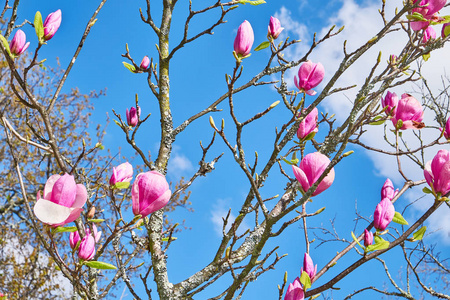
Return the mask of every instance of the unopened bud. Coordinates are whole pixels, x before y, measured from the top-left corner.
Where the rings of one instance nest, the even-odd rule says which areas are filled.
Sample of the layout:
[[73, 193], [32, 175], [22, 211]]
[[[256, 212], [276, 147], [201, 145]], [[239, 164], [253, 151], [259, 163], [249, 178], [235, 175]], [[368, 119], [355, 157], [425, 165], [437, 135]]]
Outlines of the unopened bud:
[[281, 101], [277, 101], [273, 103], [272, 103], [269, 108], [270, 109], [272, 109], [277, 106], [280, 102]]
[[354, 151], [352, 150], [350, 151], [349, 151], [343, 154], [343, 157], [346, 157], [354, 153]]
[[89, 211], [86, 217], [88, 218], [86, 219], [93, 219], [96, 211], [95, 206], [92, 206]]

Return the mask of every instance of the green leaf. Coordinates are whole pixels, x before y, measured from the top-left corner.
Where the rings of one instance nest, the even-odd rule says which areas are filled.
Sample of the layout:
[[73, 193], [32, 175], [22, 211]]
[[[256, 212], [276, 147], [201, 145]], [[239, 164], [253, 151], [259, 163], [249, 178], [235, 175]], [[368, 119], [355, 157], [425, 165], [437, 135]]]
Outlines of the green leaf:
[[430, 53], [426, 53], [428, 54], [423, 54], [422, 57], [424, 61], [428, 61], [428, 60], [430, 57]]
[[404, 225], [408, 225], [408, 223], [404, 218], [399, 212], [395, 212], [395, 214], [392, 221], [399, 224]]
[[[163, 242], [168, 242], [169, 240], [169, 238], [167, 237], [163, 238], [162, 239]], [[171, 241], [177, 240], [177, 237], [171, 237]]]
[[428, 187], [424, 187], [422, 190], [424, 193], [429, 194], [433, 194], [432, 189], [431, 191]]
[[119, 121], [118, 121], [114, 119], [113, 120], [117, 125], [121, 127], [122, 126]]
[[112, 187], [119, 189], [126, 189], [130, 186], [130, 182], [118, 182]]
[[96, 223], [100, 223], [106, 221], [103, 219], [88, 219], [89, 222]]
[[111, 264], [103, 262], [95, 261], [84, 261], [83, 264], [92, 268], [99, 269], [117, 269], [117, 267]]
[[286, 158], [282, 158], [282, 160], [286, 163], [290, 165], [296, 165], [290, 161], [289, 162]]
[[300, 277], [300, 282], [302, 283], [304, 291], [305, 291], [311, 287], [311, 280], [308, 274], [304, 271], [303, 271]]
[[[450, 33], [450, 26], [446, 26], [444, 29], [444, 36], [447, 37]], [[449, 17], [450, 17], [450, 16], [446, 16]]]
[[351, 234], [354, 241], [357, 242], [358, 245], [363, 249], [365, 248], [362, 246], [353, 232], [352, 230]]
[[6, 39], [3, 35], [0, 34], [0, 39], [8, 54], [11, 56], [11, 53], [8, 41]]
[[396, 127], [397, 129], [401, 129], [403, 126], [403, 122], [400, 118], [397, 122]]
[[130, 72], [135, 73], [136, 69], [133, 65], [125, 62], [122, 62], [123, 64]]
[[389, 242], [385, 240], [378, 236], [375, 236], [374, 241], [375, 239], [375, 243], [366, 247], [366, 251], [368, 252], [373, 251], [387, 249], [389, 246]]
[[424, 226], [422, 227], [416, 231], [413, 235], [413, 241], [417, 241], [422, 240], [427, 228], [428, 227]]
[[435, 25], [442, 24], [450, 22], [450, 16], [448, 15], [446, 16], [441, 17], [437, 18], [440, 20], [436, 21], [431, 21], [430, 23], [431, 25]]
[[381, 125], [385, 123], [385, 120], [382, 120], [378, 121], [370, 122], [369, 125]]
[[77, 227], [73, 226], [70, 227], [58, 227], [53, 230], [53, 233], [70, 232], [74, 232], [77, 231]]
[[44, 42], [44, 28], [41, 14], [38, 10], [35, 15], [34, 22], [35, 31], [38, 38], [39, 42], [40, 43]]
[[254, 49], [254, 51], [259, 51], [264, 49], [270, 46], [270, 42], [269, 41], [265, 41], [263, 42]]
[[417, 12], [412, 13], [414, 14], [406, 15], [406, 18], [411, 21], [429, 21], [423, 17], [422, 14], [421, 14]]
[[316, 132], [312, 131], [314, 132], [309, 133], [303, 140], [303, 141], [307, 141], [313, 139], [316, 134]]
[[237, 3], [241, 4], [245, 4], [244, 5], [248, 3], [248, 4], [255, 5], [265, 4], [266, 2], [263, 0], [241, 0], [237, 1]]

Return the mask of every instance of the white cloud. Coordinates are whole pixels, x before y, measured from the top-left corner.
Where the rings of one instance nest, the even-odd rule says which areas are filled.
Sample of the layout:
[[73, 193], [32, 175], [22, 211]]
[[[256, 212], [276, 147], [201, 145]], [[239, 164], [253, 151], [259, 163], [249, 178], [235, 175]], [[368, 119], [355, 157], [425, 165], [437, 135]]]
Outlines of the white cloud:
[[[328, 21], [317, 35], [320, 39], [334, 25], [338, 28], [345, 26], [344, 30], [338, 35], [326, 41], [317, 47], [308, 58], [314, 62], [320, 62], [324, 65], [326, 72], [324, 83], [315, 89], [319, 92], [327, 80], [333, 76], [343, 57], [343, 45], [346, 40], [347, 54], [353, 51], [376, 35], [383, 25], [381, 17], [377, 11], [380, 7], [380, 1], [367, 1], [361, 4], [357, 3], [353, 0], [343, 0], [341, 7]], [[336, 115], [337, 121], [342, 122], [347, 117], [357, 93], [374, 64], [380, 51], [382, 55], [380, 69], [384, 67], [390, 54], [399, 54], [407, 40], [402, 30], [390, 34], [375, 45], [344, 73], [336, 83], [334, 87], [344, 87], [356, 84], [357, 88], [332, 95], [326, 98], [319, 109]], [[422, 72], [432, 90], [437, 94], [442, 88], [441, 76], [450, 66], [448, 47], [432, 52], [431, 57], [423, 66]], [[285, 34], [295, 38], [299, 37], [304, 41], [285, 54], [287, 58], [293, 60], [301, 58], [309, 47], [307, 36], [312, 36], [313, 32], [307, 32], [305, 26], [292, 20], [290, 11], [283, 7], [277, 15], [282, 25], [287, 28]], [[404, 181], [398, 171], [396, 157], [364, 150], [373, 162], [375, 167], [374, 174], [392, 179], [397, 186]], [[384, 126], [367, 126], [367, 132], [362, 136], [361, 141], [376, 148], [391, 151], [395, 151], [384, 140]], [[450, 223], [450, 218], [443, 218], [444, 213], [448, 213], [448, 207], [439, 209], [429, 220], [430, 231], [440, 229], [441, 237], [449, 241]], [[423, 172], [419, 166], [405, 157], [401, 157], [401, 164], [403, 172], [413, 180], [423, 179]], [[418, 100], [422, 97], [420, 90], [413, 83], [390, 90], [400, 95], [405, 92], [412, 93]], [[408, 146], [413, 149], [420, 145], [412, 130], [403, 131], [403, 138], [408, 142]], [[402, 7], [402, 1], [386, 1], [386, 19], [392, 18], [396, 7]], [[437, 130], [421, 129], [422, 140], [426, 143], [435, 139], [438, 135]], [[423, 213], [431, 204], [423, 200], [414, 204], [415, 213]], [[432, 113], [428, 109], [423, 117], [426, 125], [436, 124]], [[425, 161], [432, 159], [438, 150], [435, 146], [424, 152]], [[287, 74], [289, 88], [294, 88], [292, 79], [297, 70], [292, 70], [291, 74]], [[393, 141], [394, 136], [390, 131], [392, 124], [388, 123], [387, 128], [388, 137]], [[420, 191], [413, 196], [405, 197], [411, 200], [418, 198]], [[306, 99], [308, 105], [314, 98]]]
[[[13, 236], [8, 238], [6, 243], [0, 252], [1, 259], [14, 259], [16, 265], [20, 265], [26, 263], [25, 258], [35, 255], [34, 249], [29, 243], [24, 243], [17, 237]], [[67, 299], [71, 298], [73, 289], [69, 280], [63, 276], [62, 272], [52, 273], [52, 276], [48, 276], [47, 284], [44, 285], [39, 289], [43, 291], [51, 285], [59, 284], [59, 289], [51, 293], [52, 295], [56, 295], [62, 299]], [[48, 256], [43, 253], [38, 252], [38, 258], [37, 263], [42, 269], [48, 266]], [[3, 269], [6, 273], [0, 275], [9, 277], [14, 275], [13, 264], [9, 268]], [[39, 270], [35, 270], [34, 276], [29, 275], [29, 278], [42, 275]], [[30, 283], [28, 282], [23, 282], [24, 286]]]
[[[223, 237], [223, 219], [225, 219], [231, 206], [230, 203], [232, 199], [218, 199], [214, 204], [211, 213], [211, 219], [210, 219], [214, 226], [214, 230], [219, 237]], [[249, 228], [250, 228], [244, 219], [236, 234], [242, 234]], [[231, 212], [228, 218], [227, 226], [226, 227], [226, 231], [229, 230], [236, 217], [234, 213]]]
[[182, 177], [190, 176], [192, 174], [188, 173], [193, 170], [193, 165], [189, 158], [184, 155], [181, 151], [181, 147], [175, 145], [172, 150], [171, 158], [169, 161], [167, 175], [173, 180], [178, 180]]

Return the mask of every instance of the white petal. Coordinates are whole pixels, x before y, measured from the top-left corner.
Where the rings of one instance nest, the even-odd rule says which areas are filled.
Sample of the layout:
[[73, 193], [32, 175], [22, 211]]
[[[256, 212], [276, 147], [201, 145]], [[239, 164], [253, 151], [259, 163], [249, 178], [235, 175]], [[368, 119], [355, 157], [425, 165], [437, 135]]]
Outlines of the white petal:
[[45, 199], [41, 199], [36, 202], [34, 208], [34, 212], [37, 218], [44, 223], [51, 225], [58, 224], [64, 222], [68, 218], [71, 213], [73, 209], [63, 206], [54, 203]]

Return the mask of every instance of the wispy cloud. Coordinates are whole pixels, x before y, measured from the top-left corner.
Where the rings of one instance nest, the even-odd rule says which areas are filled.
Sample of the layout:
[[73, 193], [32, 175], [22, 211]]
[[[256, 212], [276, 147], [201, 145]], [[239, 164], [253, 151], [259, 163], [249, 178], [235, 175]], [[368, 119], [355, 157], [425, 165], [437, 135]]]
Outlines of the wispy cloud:
[[[321, 62], [325, 67], [326, 73], [324, 83], [333, 76], [343, 57], [343, 46], [345, 41], [347, 53], [353, 51], [376, 35], [383, 25], [381, 18], [377, 11], [380, 7], [379, 1], [366, 1], [360, 4], [353, 0], [343, 0], [341, 8], [323, 25], [322, 30], [316, 35], [320, 38], [334, 25], [338, 28], [345, 25], [345, 29], [340, 34], [326, 41], [315, 49], [309, 58], [314, 62]], [[403, 31], [392, 32], [389, 37], [380, 41], [344, 73], [336, 83], [334, 87], [345, 87], [357, 84], [356, 88], [332, 95], [323, 101], [319, 110], [335, 114], [338, 122], [342, 122], [347, 117], [355, 99], [358, 91], [371, 69], [375, 65], [379, 52], [382, 52], [381, 61], [385, 65], [390, 54], [398, 54], [407, 41]], [[283, 6], [277, 14], [282, 26], [286, 28], [285, 33], [293, 38], [300, 38], [304, 41], [297, 45], [285, 54], [287, 58], [293, 60], [301, 58], [309, 47], [308, 36], [312, 37], [313, 33], [306, 30], [306, 26], [300, 23], [292, 21], [291, 12]], [[432, 53], [430, 58], [421, 70], [431, 89], [435, 91], [442, 90], [442, 81], [441, 76], [449, 67], [448, 46]], [[376, 176], [389, 177], [399, 186], [403, 180], [399, 173], [395, 156], [391, 156], [364, 150], [376, 168], [372, 171]], [[384, 126], [368, 126], [365, 134], [361, 137], [361, 141], [373, 147], [389, 151], [394, 151], [384, 140]], [[431, 230], [441, 229], [441, 236], [449, 241], [450, 222], [448, 218], [442, 218], [445, 209], [448, 214], [448, 208], [443, 208], [434, 214], [429, 220], [429, 225]], [[423, 179], [423, 170], [408, 158], [401, 157], [401, 166], [404, 173], [414, 180]], [[391, 90], [399, 95], [406, 92], [414, 95], [417, 99], [421, 99], [422, 95], [420, 89], [414, 84], [408, 84]], [[403, 137], [412, 150], [420, 145], [412, 130], [403, 131]], [[438, 136], [437, 130], [422, 129], [420, 133], [424, 143], [430, 142]], [[386, 1], [386, 18], [392, 17], [396, 7], [401, 5], [400, 1]], [[419, 201], [414, 205], [415, 213], [423, 213], [430, 204], [425, 201]], [[428, 125], [436, 124], [433, 114], [429, 111], [425, 111], [424, 122]], [[424, 152], [425, 161], [430, 160], [437, 152], [438, 148], [434, 147]], [[293, 88], [293, 76], [297, 70], [287, 74], [289, 88]], [[388, 122], [386, 131], [392, 142], [395, 137], [389, 132], [393, 125]], [[420, 191], [413, 196], [405, 196], [411, 201], [418, 199]], [[321, 85], [316, 90], [320, 92]]]
[[[223, 232], [222, 233], [224, 221], [222, 220], [225, 219], [231, 206], [231, 199], [227, 198], [228, 199], [218, 199], [214, 204], [211, 211], [211, 219], [210, 219], [213, 224], [214, 230], [218, 236], [222, 238]], [[241, 234], [245, 232], [249, 228], [248, 224], [244, 220], [238, 230], [236, 234]], [[227, 225], [225, 229], [228, 231], [231, 227], [231, 225], [234, 221], [236, 217], [234, 213], [231, 212], [229, 216]]]

